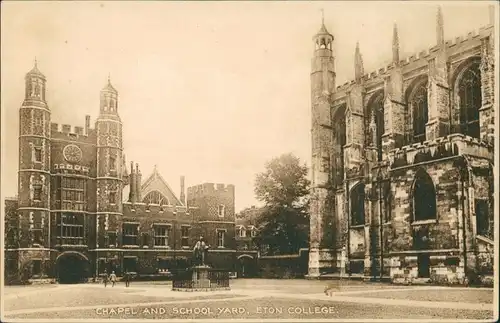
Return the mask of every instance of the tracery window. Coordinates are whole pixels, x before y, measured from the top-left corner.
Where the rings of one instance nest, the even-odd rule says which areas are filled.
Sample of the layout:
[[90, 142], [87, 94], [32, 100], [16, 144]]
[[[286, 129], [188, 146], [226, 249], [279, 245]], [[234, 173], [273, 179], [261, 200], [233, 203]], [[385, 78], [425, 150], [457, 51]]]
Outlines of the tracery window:
[[357, 185], [352, 189], [350, 198], [351, 200], [351, 225], [355, 226], [357, 225], [361, 225], [365, 224], [365, 210], [364, 206], [365, 196], [365, 185], [361, 183]]
[[149, 193], [144, 197], [143, 202], [148, 204], [165, 205], [169, 205], [169, 202], [167, 198], [159, 192], [157, 191], [153, 191]]
[[410, 100], [410, 105], [412, 109], [413, 113], [413, 142], [415, 143], [422, 142], [426, 140], [426, 124], [428, 121], [428, 109], [427, 86], [427, 82], [418, 85], [413, 94]]
[[384, 126], [384, 106], [383, 95], [380, 95], [375, 101], [372, 106], [373, 112], [375, 119], [376, 130], [375, 136], [377, 151], [377, 155], [378, 161], [382, 161], [382, 137], [385, 131]]
[[436, 194], [434, 185], [432, 180], [428, 174], [423, 171], [419, 171], [416, 176], [414, 184], [413, 192], [414, 212], [414, 221], [428, 220], [432, 219], [436, 219]]
[[479, 116], [479, 110], [482, 104], [480, 71], [478, 63], [475, 63], [464, 72], [459, 82], [458, 88], [460, 104], [460, 132], [469, 136], [478, 138], [480, 137]]

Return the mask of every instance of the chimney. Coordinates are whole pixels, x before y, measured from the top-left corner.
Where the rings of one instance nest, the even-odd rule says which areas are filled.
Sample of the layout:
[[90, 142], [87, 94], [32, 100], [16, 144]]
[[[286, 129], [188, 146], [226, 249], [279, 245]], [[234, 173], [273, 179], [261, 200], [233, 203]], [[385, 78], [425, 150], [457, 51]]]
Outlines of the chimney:
[[185, 205], [186, 201], [185, 200], [185, 178], [186, 177], [182, 176], [180, 178], [180, 187], [181, 185], [180, 197], [181, 203]]
[[136, 163], [136, 198], [137, 202], [142, 202], [141, 190], [142, 176], [141, 172], [140, 172], [138, 163]]
[[86, 115], [85, 118], [85, 135], [88, 135], [89, 134], [90, 124], [90, 115]]
[[133, 161], [131, 161], [131, 169], [129, 182], [130, 184], [129, 198], [129, 202], [134, 203], [136, 202], [136, 192], [135, 194], [136, 186], [136, 175], [134, 171], [133, 165]]

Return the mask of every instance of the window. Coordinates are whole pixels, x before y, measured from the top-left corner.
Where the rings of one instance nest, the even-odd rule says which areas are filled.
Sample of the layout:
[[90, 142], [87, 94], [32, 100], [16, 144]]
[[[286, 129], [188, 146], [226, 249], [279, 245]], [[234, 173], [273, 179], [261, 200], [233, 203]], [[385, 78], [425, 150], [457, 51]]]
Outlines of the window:
[[57, 235], [61, 242], [61, 244], [70, 245], [84, 245], [84, 214], [78, 214], [64, 213], [60, 214], [57, 223]]
[[479, 116], [479, 110], [482, 104], [481, 85], [479, 63], [475, 63], [464, 72], [460, 80], [458, 85], [460, 108], [460, 127], [461, 133], [469, 136], [478, 138], [480, 137]]
[[436, 197], [435, 188], [431, 178], [424, 170], [418, 170], [414, 184], [413, 192], [414, 194], [413, 198], [414, 206], [414, 221], [428, 220], [432, 219], [436, 219]]
[[365, 225], [365, 210], [364, 206], [365, 196], [365, 184], [360, 183], [353, 188], [351, 194], [351, 225], [355, 226], [360, 225]]
[[225, 239], [225, 230], [217, 229], [217, 245], [219, 248], [223, 248], [224, 247]]
[[256, 237], [257, 230], [256, 230], [254, 226], [251, 231], [251, 237]]
[[489, 209], [487, 200], [480, 199], [475, 199], [476, 227], [477, 235], [481, 235], [489, 238], [490, 228], [490, 224]]
[[240, 227], [238, 231], [239, 231], [239, 236], [243, 238], [244, 237], [246, 237], [246, 230], [242, 227]]
[[170, 230], [169, 226], [165, 225], [155, 225], [154, 228], [154, 235], [155, 233], [154, 241], [154, 245], [157, 246], [163, 247], [168, 246], [169, 228]]
[[41, 246], [43, 243], [43, 238], [42, 229], [33, 229], [33, 243]]
[[112, 204], [116, 204], [117, 202], [117, 192], [115, 191], [110, 191], [109, 194], [109, 203]]
[[36, 162], [41, 162], [42, 160], [42, 149], [39, 147], [38, 147], [34, 148], [35, 163]]
[[334, 129], [334, 141], [333, 145], [334, 151], [333, 165], [332, 166], [334, 173], [334, 185], [339, 186], [343, 183], [344, 179], [344, 146], [346, 143], [346, 125], [345, 104], [344, 106], [337, 108], [337, 110], [332, 112], [332, 122]]
[[189, 235], [190, 227], [188, 226], [182, 226], [181, 229], [181, 246], [184, 247], [189, 247]]
[[384, 128], [384, 121], [385, 123], [384, 116], [384, 108], [383, 95], [382, 95], [375, 101], [373, 109], [375, 109], [374, 113], [375, 117], [376, 131], [376, 141], [377, 153], [378, 161], [382, 161], [382, 137], [384, 133], [385, 129]]
[[42, 186], [40, 185], [35, 185], [33, 189], [33, 199], [36, 201], [41, 201], [42, 191]]
[[133, 223], [124, 223], [122, 229], [123, 227], [123, 234], [122, 232], [123, 238], [123, 245], [138, 245], [138, 234], [139, 224]]
[[159, 205], [169, 205], [169, 201], [168, 200], [164, 195], [157, 191], [152, 191], [145, 196], [143, 200], [143, 203]]
[[219, 205], [218, 208], [218, 216], [220, 217], [224, 217], [225, 215], [225, 206], [223, 205]]
[[116, 158], [114, 156], [110, 156], [109, 159], [109, 166], [111, 171], [115, 171], [116, 169]]
[[61, 210], [67, 210], [84, 211], [86, 210], [85, 195], [85, 179], [80, 178], [76, 177], [62, 177], [61, 180]]
[[428, 111], [427, 88], [427, 80], [425, 82], [417, 86], [412, 95], [410, 101], [410, 105], [413, 112], [413, 142], [416, 143], [422, 142], [426, 140], [426, 124], [428, 121]]
[[116, 247], [117, 243], [117, 236], [116, 232], [112, 231], [114, 232], [108, 232], [108, 241], [109, 247]]

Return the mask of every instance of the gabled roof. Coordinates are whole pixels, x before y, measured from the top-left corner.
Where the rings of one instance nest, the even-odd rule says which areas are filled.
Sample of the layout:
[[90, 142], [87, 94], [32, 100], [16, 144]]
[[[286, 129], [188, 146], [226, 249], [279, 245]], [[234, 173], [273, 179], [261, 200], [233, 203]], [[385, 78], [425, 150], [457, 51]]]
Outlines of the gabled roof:
[[168, 199], [171, 205], [180, 206], [184, 206], [180, 200], [175, 194], [171, 188], [158, 171], [156, 164], [151, 175], [142, 183], [141, 188], [141, 197], [145, 198], [147, 194], [153, 191], [158, 191]]

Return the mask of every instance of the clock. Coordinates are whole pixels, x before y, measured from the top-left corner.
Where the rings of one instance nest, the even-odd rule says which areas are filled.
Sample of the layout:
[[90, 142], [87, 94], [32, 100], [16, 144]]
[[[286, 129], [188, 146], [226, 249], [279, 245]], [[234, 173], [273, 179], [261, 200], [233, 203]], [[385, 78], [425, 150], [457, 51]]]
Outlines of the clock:
[[72, 144], [65, 146], [63, 150], [63, 154], [66, 161], [73, 163], [77, 163], [81, 161], [82, 157], [82, 152], [80, 148], [76, 145]]

